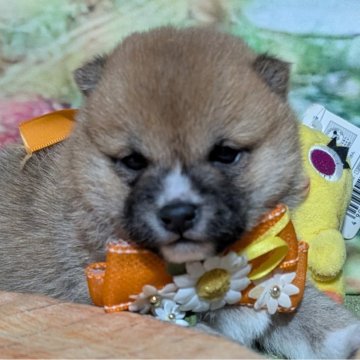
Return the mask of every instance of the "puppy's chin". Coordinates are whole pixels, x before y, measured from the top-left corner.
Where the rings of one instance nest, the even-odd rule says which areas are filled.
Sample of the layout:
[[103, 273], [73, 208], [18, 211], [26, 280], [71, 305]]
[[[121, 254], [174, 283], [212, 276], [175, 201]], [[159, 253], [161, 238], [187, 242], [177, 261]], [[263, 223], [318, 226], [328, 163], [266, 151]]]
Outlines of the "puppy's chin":
[[214, 255], [215, 251], [215, 248], [213, 244], [208, 242], [204, 243], [192, 241], [180, 241], [162, 246], [161, 245], [160, 250], [162, 255], [166, 261], [174, 263], [183, 263], [193, 261], [199, 261], [203, 260], [208, 257]]

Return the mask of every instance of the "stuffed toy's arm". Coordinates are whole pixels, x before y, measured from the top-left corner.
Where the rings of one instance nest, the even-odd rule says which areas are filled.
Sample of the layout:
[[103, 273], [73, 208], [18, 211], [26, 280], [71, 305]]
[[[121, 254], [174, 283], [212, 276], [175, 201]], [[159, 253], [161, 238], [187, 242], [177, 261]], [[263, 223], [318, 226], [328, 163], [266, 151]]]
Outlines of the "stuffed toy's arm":
[[328, 229], [319, 232], [312, 239], [308, 239], [309, 246], [308, 264], [313, 276], [316, 280], [325, 281], [334, 279], [341, 271], [345, 262], [346, 256], [345, 243], [342, 235], [337, 229]]

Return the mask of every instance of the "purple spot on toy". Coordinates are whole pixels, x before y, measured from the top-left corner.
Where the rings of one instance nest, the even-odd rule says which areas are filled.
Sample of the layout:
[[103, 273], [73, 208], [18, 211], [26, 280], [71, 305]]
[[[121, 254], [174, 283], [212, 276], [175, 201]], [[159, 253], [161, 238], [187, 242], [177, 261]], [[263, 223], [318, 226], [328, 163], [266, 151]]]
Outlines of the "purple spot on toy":
[[330, 176], [334, 174], [336, 169], [336, 163], [332, 156], [328, 153], [319, 149], [315, 149], [311, 152], [310, 159], [313, 165], [320, 173], [325, 175]]

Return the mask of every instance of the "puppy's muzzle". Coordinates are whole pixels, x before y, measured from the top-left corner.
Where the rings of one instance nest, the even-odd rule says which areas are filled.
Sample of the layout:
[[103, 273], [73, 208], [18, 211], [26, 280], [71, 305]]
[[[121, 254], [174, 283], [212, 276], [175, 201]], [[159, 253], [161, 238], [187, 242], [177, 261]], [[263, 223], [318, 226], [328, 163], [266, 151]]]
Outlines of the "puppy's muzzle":
[[189, 203], [181, 202], [171, 204], [167, 205], [160, 209], [158, 213], [158, 217], [163, 227], [168, 231], [182, 235], [186, 231], [190, 229], [195, 225], [198, 220], [199, 216], [199, 210], [197, 206], [193, 204]]

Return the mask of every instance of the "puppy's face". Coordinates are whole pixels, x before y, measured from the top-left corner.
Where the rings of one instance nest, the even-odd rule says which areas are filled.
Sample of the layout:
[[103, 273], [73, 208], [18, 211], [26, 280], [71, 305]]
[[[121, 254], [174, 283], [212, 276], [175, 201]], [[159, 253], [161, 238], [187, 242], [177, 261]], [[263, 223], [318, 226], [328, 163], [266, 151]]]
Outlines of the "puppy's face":
[[293, 206], [299, 199], [304, 183], [298, 146], [296, 123], [284, 99], [287, 86], [287, 66], [279, 61], [263, 56], [256, 58], [239, 39], [204, 29], [176, 30], [165, 27], [145, 34], [136, 34], [129, 37], [107, 59], [99, 58], [76, 72], [76, 80], [87, 96], [85, 105], [79, 115], [77, 128], [69, 143], [73, 147], [74, 186], [78, 187], [82, 203], [113, 226], [116, 234], [159, 252], [170, 262], [181, 262], [202, 259], [223, 249], [256, 223], [263, 214], [281, 201]]

